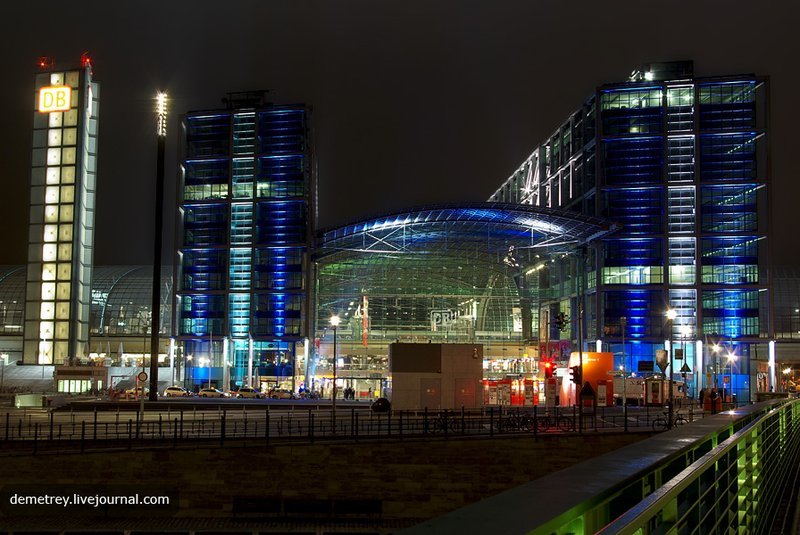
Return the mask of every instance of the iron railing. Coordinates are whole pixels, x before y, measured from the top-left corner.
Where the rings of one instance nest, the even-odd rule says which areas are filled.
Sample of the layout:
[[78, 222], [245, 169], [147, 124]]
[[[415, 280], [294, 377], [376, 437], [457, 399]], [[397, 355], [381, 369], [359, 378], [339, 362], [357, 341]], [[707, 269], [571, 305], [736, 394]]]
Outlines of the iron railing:
[[[662, 407], [629, 408], [626, 417], [620, 408], [585, 409], [581, 421], [576, 407], [523, 409], [517, 408], [491, 407], [482, 410], [402, 411], [375, 413], [366, 408], [338, 410], [334, 421], [330, 408], [316, 407], [303, 410], [287, 409], [278, 410], [262, 407], [225, 408], [221, 403], [213, 410], [190, 409], [140, 412], [122, 410], [112, 411], [58, 411], [34, 410], [0, 415], [0, 452], [82, 451], [150, 446], [173, 447], [199, 441], [223, 444], [238, 440], [313, 442], [320, 440], [354, 441], [370, 439], [394, 439], [407, 437], [442, 438], [479, 436], [526, 435], [612, 431], [662, 431], [666, 413]], [[702, 417], [701, 411], [686, 410], [677, 412], [682, 416], [680, 424]]]

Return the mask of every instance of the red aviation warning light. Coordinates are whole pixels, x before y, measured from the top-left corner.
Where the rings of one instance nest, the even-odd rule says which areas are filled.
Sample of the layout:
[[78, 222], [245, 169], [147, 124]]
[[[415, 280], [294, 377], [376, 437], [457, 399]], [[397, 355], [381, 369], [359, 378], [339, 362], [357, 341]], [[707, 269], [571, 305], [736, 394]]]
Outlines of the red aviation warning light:
[[89, 52], [83, 52], [81, 55], [81, 60], [80, 60], [82, 68], [88, 69], [91, 75], [92, 73], [92, 63], [91, 58]]
[[55, 62], [54, 58], [45, 56], [40, 56], [37, 61], [37, 66], [42, 70], [49, 70], [55, 67]]

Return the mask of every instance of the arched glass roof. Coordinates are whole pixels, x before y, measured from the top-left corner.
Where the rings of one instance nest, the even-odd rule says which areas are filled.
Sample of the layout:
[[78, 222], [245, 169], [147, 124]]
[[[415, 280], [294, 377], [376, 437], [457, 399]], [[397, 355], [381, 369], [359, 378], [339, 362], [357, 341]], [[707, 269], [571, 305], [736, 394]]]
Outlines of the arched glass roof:
[[0, 335], [23, 335], [25, 287], [26, 281], [25, 270], [23, 266], [0, 266]]
[[613, 223], [571, 212], [507, 203], [472, 203], [421, 207], [321, 231], [318, 236], [318, 247], [314, 257], [317, 263], [316, 336], [323, 338], [328, 316], [335, 313], [343, 317], [338, 333], [344, 342], [360, 343], [364, 347], [386, 340], [418, 339], [456, 341], [489, 341], [524, 337], [522, 325], [531, 325], [530, 300], [538, 298], [538, 288], [527, 281], [526, 272], [543, 264], [549, 255], [566, 253], [617, 229]]
[[[149, 318], [152, 296], [152, 266], [98, 266], [93, 271], [90, 329], [92, 336], [104, 335], [119, 336], [144, 336], [149, 330]], [[23, 266], [0, 266], [0, 335], [16, 335], [21, 336], [23, 332], [26, 274]], [[172, 270], [171, 266], [163, 266], [161, 273], [162, 286], [161, 293], [161, 336], [168, 336], [171, 331], [171, 316]]]
[[426, 256], [470, 254], [481, 256], [506, 257], [512, 245], [517, 254], [524, 249], [547, 254], [566, 251], [616, 230], [616, 225], [605, 220], [565, 211], [517, 204], [499, 203], [457, 204], [432, 205], [365, 220], [320, 232], [316, 259], [344, 253], [388, 255], [399, 258], [408, 253]]

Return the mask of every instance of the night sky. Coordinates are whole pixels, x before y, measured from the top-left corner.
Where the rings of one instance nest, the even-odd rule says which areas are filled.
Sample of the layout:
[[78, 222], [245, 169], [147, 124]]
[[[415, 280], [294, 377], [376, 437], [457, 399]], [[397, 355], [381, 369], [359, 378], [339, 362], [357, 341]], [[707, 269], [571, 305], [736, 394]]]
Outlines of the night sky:
[[800, 194], [799, 135], [797, 18], [789, 1], [671, 1], [666, 3], [547, 1], [470, 1], [282, 0], [114, 2], [108, 0], [71, 3], [45, 1], [5, 3], [0, 21], [0, 43], [4, 60], [0, 99], [6, 107], [0, 137], [1, 207], [5, 228], [0, 264], [23, 264], [26, 258], [33, 91], [37, 57], [52, 56], [59, 67], [74, 67], [85, 50], [93, 57], [95, 78], [100, 84], [100, 129], [95, 263], [99, 265], [151, 263], [156, 140], [152, 98], [160, 88], [172, 97], [167, 156], [165, 262], [171, 259], [180, 114], [189, 110], [218, 108], [225, 92], [270, 89], [272, 102], [311, 104], [319, 177], [319, 224], [324, 227], [421, 204], [486, 200], [526, 157], [602, 83], [625, 80], [631, 70], [646, 62], [694, 59], [696, 76], [751, 73], [771, 76], [774, 264], [800, 266], [795, 220]]

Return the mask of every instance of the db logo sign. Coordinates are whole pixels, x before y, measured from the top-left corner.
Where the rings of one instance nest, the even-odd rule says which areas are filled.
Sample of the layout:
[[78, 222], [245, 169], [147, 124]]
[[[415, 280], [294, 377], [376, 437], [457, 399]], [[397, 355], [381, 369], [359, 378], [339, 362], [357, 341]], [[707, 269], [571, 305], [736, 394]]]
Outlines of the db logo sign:
[[42, 87], [39, 92], [38, 111], [44, 113], [53, 112], [68, 111], [71, 107], [71, 87], [67, 86], [50, 86], [46, 87]]

